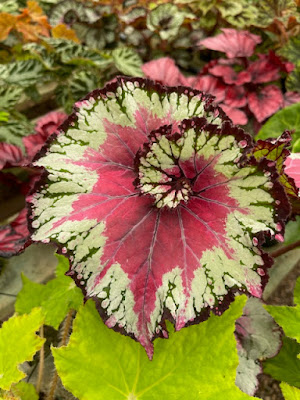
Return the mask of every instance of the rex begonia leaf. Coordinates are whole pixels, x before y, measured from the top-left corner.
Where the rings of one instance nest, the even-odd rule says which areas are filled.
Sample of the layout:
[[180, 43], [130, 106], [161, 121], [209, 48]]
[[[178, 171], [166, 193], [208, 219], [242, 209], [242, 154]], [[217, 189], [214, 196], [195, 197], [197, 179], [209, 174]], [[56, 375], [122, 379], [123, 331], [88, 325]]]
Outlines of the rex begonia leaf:
[[188, 389], [188, 398], [192, 400], [200, 399], [209, 400], [224, 398], [239, 400], [254, 399], [239, 390], [235, 385], [235, 374], [238, 361], [235, 338], [233, 334], [235, 321], [241, 314], [245, 298], [242, 296], [237, 298], [230, 308], [222, 317], [212, 316], [209, 320], [198, 326], [192, 326], [179, 332], [171, 333], [169, 340], [158, 339], [155, 343], [155, 358], [150, 362], [138, 343], [127, 337], [121, 336], [108, 329], [100, 319], [93, 303], [89, 300], [84, 307], [80, 309], [74, 322], [73, 331], [68, 346], [52, 349], [56, 368], [64, 386], [75, 396], [80, 400], [100, 400], [104, 399], [117, 400], [127, 399], [136, 400], [165, 399], [177, 400], [186, 398]]
[[19, 382], [19, 383], [12, 385], [9, 391], [1, 391], [1, 388], [0, 391], [0, 399], [3, 400], [39, 400], [38, 397], [39, 397], [37, 393], [33, 384], [27, 383], [23, 381]]
[[222, 33], [214, 37], [210, 37], [202, 40], [197, 44], [204, 46], [209, 49], [218, 51], [225, 52], [228, 58], [243, 57], [251, 57], [257, 44], [261, 43], [261, 38], [247, 31], [240, 31], [230, 28], [222, 28]]
[[21, 148], [12, 144], [3, 142], [0, 142], [0, 170], [1, 170], [6, 167], [6, 168], [10, 166], [18, 165], [24, 157]]
[[285, 166], [290, 154], [287, 148], [290, 144], [291, 140], [291, 137], [288, 131], [286, 131], [277, 139], [258, 140], [252, 151], [252, 153], [257, 160], [264, 158], [275, 164], [277, 171], [279, 175], [279, 179], [281, 183], [284, 187], [288, 195], [293, 197], [298, 198], [299, 191], [296, 185], [294, 180], [287, 173], [287, 169]]
[[283, 96], [281, 90], [277, 86], [273, 85], [269, 85], [264, 87], [257, 92], [253, 91], [248, 94], [248, 101], [249, 107], [252, 112], [258, 121], [261, 122], [265, 120], [265, 119], [273, 114], [277, 111], [282, 107], [284, 101]]
[[116, 68], [123, 74], [131, 76], [144, 76], [141, 68], [142, 64], [142, 60], [134, 49], [127, 47], [120, 47], [113, 50], [112, 55]]
[[298, 357], [300, 350], [300, 344], [294, 340], [285, 336], [283, 339], [283, 345], [278, 355], [275, 357], [264, 362], [264, 372], [270, 375], [275, 379], [279, 381], [284, 381], [291, 385], [296, 386], [300, 388], [300, 361]]
[[27, 211], [25, 207], [17, 216], [13, 221], [6, 225], [0, 226], [0, 257], [8, 258], [16, 254], [24, 249], [24, 244], [28, 241], [30, 237], [30, 233], [28, 229], [27, 220]]
[[224, 104], [220, 104], [220, 106], [225, 113], [227, 114], [234, 124], [242, 125], [246, 125], [248, 121], [247, 114], [246, 116], [245, 112], [237, 108], [229, 106], [230, 105]]
[[298, 343], [300, 343], [300, 276], [296, 282], [294, 294], [294, 301], [296, 306], [292, 307], [288, 306], [275, 306], [267, 305], [265, 306], [266, 310], [270, 313], [275, 320], [283, 329], [286, 335], [297, 340]]
[[295, 387], [291, 386], [284, 382], [283, 381], [280, 385], [280, 387], [284, 396], [284, 399], [287, 400], [300, 400], [300, 389], [299, 389]]
[[257, 134], [256, 139], [265, 139], [280, 136], [283, 131], [287, 129], [293, 132], [292, 135], [292, 147], [300, 137], [300, 103], [289, 106], [279, 111], [274, 115], [265, 123]]
[[0, 389], [9, 390], [12, 384], [21, 380], [26, 375], [17, 367], [23, 362], [32, 360], [34, 355], [42, 346], [45, 340], [35, 334], [39, 329], [43, 323], [43, 316], [40, 309], [35, 309], [29, 314], [19, 316], [15, 315], [5, 322], [3, 324], [0, 330]]
[[146, 77], [156, 81], [164, 85], [171, 86], [175, 86], [182, 85], [186, 83], [186, 79], [179, 69], [176, 65], [174, 60], [168, 57], [164, 57], [159, 59], [150, 61], [142, 65], [142, 70]]
[[224, 100], [226, 91], [226, 87], [223, 82], [219, 79], [210, 75], [201, 75], [195, 78], [195, 80], [191, 86], [198, 90], [202, 91], [208, 94], [215, 96], [215, 102], [218, 103]]
[[211, 97], [187, 87], [165, 87], [148, 80], [119, 77], [117, 81], [91, 93], [76, 105], [76, 110], [63, 125], [61, 131], [35, 165], [46, 169], [48, 176], [40, 184], [39, 190], [28, 199], [32, 205], [32, 241], [52, 241], [60, 244], [62, 252], [70, 258], [71, 268], [69, 273], [83, 290], [87, 298], [93, 298], [107, 325], [132, 335], [141, 342], [151, 358], [153, 349], [152, 340], [157, 336], [167, 334], [161, 322], [167, 317], [174, 321], [177, 331], [191, 321], [196, 322], [207, 318], [210, 309], [219, 314], [226, 309], [236, 290], [247, 291], [260, 298], [266, 278], [266, 269], [272, 260], [259, 249], [265, 233], [279, 239], [289, 212], [289, 204], [283, 188], [276, 180], [277, 174], [275, 168], [268, 167], [266, 162], [246, 157], [252, 146], [251, 137], [227, 121], [221, 110], [211, 104]]
[[209, 73], [213, 75], [214, 76], [221, 77], [224, 81], [226, 83], [230, 85], [234, 85], [233, 84], [238, 86], [242, 85], [251, 81], [251, 77], [250, 73], [246, 71], [242, 71], [238, 73], [230, 66], [228, 65], [216, 65], [209, 68]]
[[259, 384], [257, 376], [262, 371], [260, 361], [267, 358], [272, 357], [277, 354], [281, 344], [281, 333], [280, 329], [276, 324], [273, 319], [264, 309], [262, 303], [259, 299], [250, 297], [244, 307], [243, 314], [236, 322], [236, 334], [238, 346], [239, 364], [237, 371], [236, 383], [238, 387], [246, 393], [250, 395], [254, 394]]
[[77, 310], [82, 303], [83, 297], [79, 288], [77, 288], [73, 280], [69, 277], [64, 275], [68, 269], [69, 265], [68, 259], [61, 255], [56, 255], [59, 261], [56, 273], [56, 278], [50, 281], [45, 285], [39, 284], [31, 281], [23, 275], [22, 277], [23, 287], [17, 296], [17, 299], [15, 305], [15, 309], [19, 314], [28, 313], [35, 307], [41, 307], [45, 320], [45, 324], [52, 326], [57, 329], [67, 314], [70, 309]]
[[300, 153], [291, 153], [287, 158], [285, 162], [285, 173], [290, 177], [294, 179], [297, 188], [300, 189]]
[[180, 10], [175, 4], [167, 3], [159, 5], [149, 12], [147, 16], [147, 28], [151, 31], [158, 32], [162, 40], [171, 40], [175, 38], [179, 31], [179, 29], [183, 22], [185, 17], [185, 13]]

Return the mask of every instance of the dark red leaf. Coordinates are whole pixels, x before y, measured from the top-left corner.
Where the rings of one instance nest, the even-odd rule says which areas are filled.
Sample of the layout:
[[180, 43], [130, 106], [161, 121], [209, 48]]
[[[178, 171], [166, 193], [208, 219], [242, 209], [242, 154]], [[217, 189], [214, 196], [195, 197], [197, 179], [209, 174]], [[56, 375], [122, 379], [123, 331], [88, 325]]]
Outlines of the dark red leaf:
[[222, 78], [224, 82], [231, 85], [232, 84], [239, 86], [251, 81], [251, 74], [247, 71], [242, 71], [238, 73], [230, 66], [224, 65], [217, 65], [209, 69], [209, 73], [217, 77], [218, 77]]
[[19, 165], [22, 161], [24, 157], [21, 148], [17, 146], [7, 143], [1, 142], [0, 145], [0, 170], [4, 168], [9, 168], [7, 167]]

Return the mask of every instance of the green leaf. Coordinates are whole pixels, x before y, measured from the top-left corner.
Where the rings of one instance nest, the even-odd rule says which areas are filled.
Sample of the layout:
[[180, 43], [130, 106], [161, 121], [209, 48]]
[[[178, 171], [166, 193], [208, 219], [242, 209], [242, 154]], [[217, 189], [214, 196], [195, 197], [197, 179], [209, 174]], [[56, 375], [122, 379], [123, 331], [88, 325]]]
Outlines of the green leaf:
[[141, 69], [142, 61], [136, 52], [132, 49], [127, 47], [119, 48], [112, 51], [113, 60], [117, 69], [122, 73], [126, 75], [138, 77], [136, 76], [143, 76], [143, 73]]
[[294, 302], [298, 305], [294, 307], [284, 306], [271, 306], [269, 305], [265, 306], [266, 310], [270, 313], [275, 320], [283, 329], [286, 335], [295, 339], [300, 343], [300, 276], [297, 280], [294, 293]]
[[41, 63], [33, 59], [24, 60], [2, 65], [0, 65], [0, 76], [2, 80], [8, 84], [13, 85], [18, 85], [25, 88], [40, 82], [43, 75], [43, 67]]
[[300, 91], [300, 68], [299, 61], [295, 69], [289, 74], [286, 80], [286, 86], [287, 90], [292, 91]]
[[160, 4], [149, 13], [147, 17], [147, 28], [151, 31], [158, 33], [162, 40], [170, 40], [175, 39], [183, 22], [185, 18], [185, 15], [175, 4], [168, 3], [164, 4]]
[[295, 386], [300, 387], [300, 360], [296, 357], [300, 352], [300, 344], [291, 338], [283, 337], [283, 345], [278, 355], [275, 357], [264, 362], [264, 372], [270, 375], [277, 380], [286, 382], [291, 385]]
[[280, 387], [284, 396], [285, 400], [300, 400], [300, 390], [287, 384], [283, 382], [283, 383], [280, 384]]
[[298, 37], [291, 37], [286, 45], [282, 47], [280, 51], [280, 55], [281, 55], [290, 61], [296, 64], [299, 61], [300, 57], [300, 36], [296, 36]]
[[300, 137], [300, 103], [296, 103], [281, 110], [274, 115], [265, 123], [256, 136], [256, 140], [261, 139], [265, 139], [273, 137], [279, 137], [284, 130], [295, 130], [295, 132], [292, 136], [292, 146]]
[[297, 13], [297, 6], [295, 0], [265, 0], [257, 2], [257, 6], [259, 13], [255, 25], [262, 27], [266, 27], [273, 23], [274, 19], [278, 20], [286, 26], [289, 20], [290, 16], [294, 17]]
[[22, 278], [23, 284], [23, 288], [18, 294], [15, 306], [16, 311], [21, 314], [30, 312], [35, 307], [40, 306], [45, 317], [45, 324], [50, 325], [57, 329], [70, 309], [77, 310], [82, 303], [83, 297], [79, 288], [77, 288], [73, 280], [65, 274], [69, 267], [69, 263], [67, 258], [60, 255], [56, 255], [59, 261], [56, 272], [56, 278], [50, 281], [45, 285], [39, 284], [31, 281], [23, 275]]
[[8, 86], [1, 86], [0, 89], [0, 109], [3, 110], [12, 110], [19, 100], [23, 92], [23, 88], [16, 86], [10, 85]]
[[122, 399], [140, 400], [161, 399], [170, 399], [174, 400], [186, 398], [188, 389], [188, 399], [216, 400], [222, 398], [239, 399], [255, 399], [243, 393], [235, 386], [235, 373], [238, 362], [234, 332], [236, 319], [241, 315], [246, 298], [240, 295], [225, 314], [220, 317], [213, 315], [207, 321], [171, 334], [168, 340], [159, 339], [155, 340], [155, 353], [154, 360], [150, 362], [141, 346], [130, 338], [119, 335], [106, 327], [101, 320], [92, 301], [88, 301], [85, 306], [80, 309], [73, 326], [73, 331], [68, 346], [52, 350], [57, 370], [65, 387], [81, 400]]
[[3, 391], [2, 393], [0, 389], [0, 399], [3, 400], [38, 400], [38, 396], [36, 392], [35, 388], [32, 384], [22, 381], [12, 386], [9, 391]]
[[285, 231], [284, 244], [287, 245], [291, 244], [299, 240], [300, 224], [300, 216], [296, 216], [295, 220], [290, 220], [287, 224], [285, 228]]
[[35, 353], [42, 347], [44, 340], [35, 334], [35, 333], [43, 323], [43, 316], [40, 309], [33, 309], [30, 314], [19, 316], [15, 315], [5, 322], [4, 322], [0, 331], [0, 389], [9, 390], [12, 384], [18, 382], [26, 376], [18, 367], [18, 365], [26, 361], [31, 361]]
[[9, 118], [9, 113], [8, 113], [4, 111], [0, 111], [0, 122], [7, 122]]
[[300, 138], [296, 140], [293, 146], [292, 151], [293, 152], [295, 153], [300, 152]]
[[20, 120], [12, 118], [5, 122], [0, 122], [0, 143], [2, 141], [16, 145], [23, 149], [24, 147], [22, 140], [22, 137], [28, 135], [33, 132], [33, 127], [31, 123], [24, 118]]

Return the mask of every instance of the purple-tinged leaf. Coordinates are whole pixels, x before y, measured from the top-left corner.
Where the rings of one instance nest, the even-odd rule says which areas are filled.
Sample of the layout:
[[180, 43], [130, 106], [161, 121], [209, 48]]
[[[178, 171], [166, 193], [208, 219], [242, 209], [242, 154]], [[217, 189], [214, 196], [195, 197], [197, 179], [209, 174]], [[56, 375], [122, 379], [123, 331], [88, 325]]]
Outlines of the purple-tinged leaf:
[[196, 323], [207, 318], [210, 310], [219, 315], [228, 307], [235, 290], [246, 291], [260, 298], [266, 279], [266, 269], [272, 261], [260, 248], [265, 233], [274, 238], [280, 223], [280, 231], [289, 213], [289, 204], [283, 189], [276, 180], [277, 174], [274, 168], [269, 168], [264, 160], [260, 162], [246, 156], [253, 146], [251, 137], [227, 121], [221, 110], [212, 106], [210, 97], [186, 87], [168, 88], [144, 79], [121, 77], [114, 83], [93, 92], [76, 104], [76, 109], [66, 122], [43, 156], [35, 162], [35, 166], [44, 167], [48, 172], [47, 180], [41, 182], [39, 191], [28, 198], [32, 205], [32, 240], [46, 242], [50, 240], [60, 244], [62, 253], [68, 254], [72, 265], [69, 273], [83, 290], [87, 298], [93, 298], [107, 325], [133, 336], [144, 346], [151, 359], [153, 352], [152, 340], [157, 336], [168, 336], [163, 321], [167, 318], [173, 320], [177, 331], [190, 322]]
[[201, 40], [198, 44], [206, 47], [209, 49], [218, 51], [225, 52], [228, 58], [243, 57], [251, 57], [257, 44], [261, 43], [261, 38], [247, 31], [239, 31], [234, 29], [226, 28], [222, 28], [223, 33], [216, 36], [208, 38]]

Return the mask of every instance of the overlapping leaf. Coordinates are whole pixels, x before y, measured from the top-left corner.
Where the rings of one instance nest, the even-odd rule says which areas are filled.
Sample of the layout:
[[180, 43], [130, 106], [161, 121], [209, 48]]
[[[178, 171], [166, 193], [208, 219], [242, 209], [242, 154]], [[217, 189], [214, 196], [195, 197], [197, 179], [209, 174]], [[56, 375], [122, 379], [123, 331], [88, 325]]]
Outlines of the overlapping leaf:
[[18, 367], [23, 362], [32, 360], [34, 355], [42, 346], [44, 340], [35, 334], [35, 333], [43, 323], [43, 317], [40, 309], [34, 309], [30, 314], [21, 316], [16, 315], [4, 322], [0, 331], [0, 389], [9, 390], [12, 384], [16, 383], [26, 376]]
[[23, 275], [22, 277], [23, 287], [18, 294], [14, 309], [20, 314], [28, 313], [35, 307], [41, 307], [41, 309], [45, 318], [45, 324], [50, 325], [57, 329], [67, 314], [70, 309], [77, 310], [82, 303], [83, 299], [81, 291], [76, 286], [74, 282], [71, 278], [64, 275], [68, 269], [69, 265], [68, 259], [63, 256], [57, 255], [58, 261], [59, 261], [56, 272], [56, 278], [50, 281], [45, 285], [39, 284], [31, 281]]
[[73, 263], [70, 273], [88, 297], [94, 298], [109, 327], [115, 327], [135, 336], [152, 356], [152, 341], [156, 335], [167, 335], [162, 322], [168, 312], [179, 331], [187, 322], [206, 319], [211, 308], [217, 315], [227, 308], [234, 290], [246, 290], [258, 298], [262, 292], [270, 259], [258, 249], [263, 236], [262, 231], [281, 240], [283, 229], [283, 222], [289, 211], [288, 201], [281, 186], [274, 179], [276, 172], [265, 162], [245, 157], [252, 145], [251, 138], [241, 130], [232, 126], [218, 109], [210, 105], [212, 99], [189, 88], [166, 88], [143, 79], [118, 78], [117, 82], [93, 93], [77, 104], [76, 112], [70, 117], [48, 151], [35, 165], [45, 167], [49, 174], [39, 192], [31, 196], [33, 240], [51, 240], [60, 244]]
[[1, 391], [1, 388], [0, 391], [0, 399], [3, 400], [38, 400], [38, 395], [36, 392], [35, 388], [32, 384], [22, 381], [12, 386], [9, 391]]
[[294, 294], [294, 301], [296, 306], [292, 307], [286, 306], [273, 306], [269, 305], [265, 306], [265, 307], [275, 320], [283, 329], [286, 335], [297, 340], [298, 343], [300, 343], [300, 278], [298, 278], [296, 284]]
[[165, 399], [177, 400], [186, 398], [188, 388], [188, 398], [192, 400], [200, 399], [209, 400], [219, 399], [224, 397], [237, 400], [255, 399], [243, 393], [235, 386], [235, 372], [238, 362], [235, 339], [233, 334], [235, 319], [241, 315], [245, 298], [238, 297], [227, 312], [221, 317], [214, 316], [199, 326], [193, 326], [171, 334], [169, 340], [158, 340], [155, 344], [155, 355], [153, 361], [149, 361], [139, 344], [127, 337], [123, 337], [107, 329], [98, 316], [93, 303], [88, 301], [86, 305], [80, 309], [74, 322], [73, 331], [68, 346], [57, 349], [52, 349], [57, 370], [65, 387], [70, 391], [80, 400], [88, 399], [95, 400], [109, 399], [113, 400], [132, 399], [136, 400]]
[[295, 341], [295, 340], [285, 337], [283, 339], [283, 345], [278, 355], [272, 359], [264, 361], [264, 372], [270, 375], [275, 379], [279, 381], [284, 381], [291, 385], [296, 386], [300, 389], [300, 361], [297, 357], [300, 352], [300, 344]]
[[283, 382], [280, 385], [280, 387], [284, 396], [285, 400], [300, 400], [300, 389], [291, 386]]

